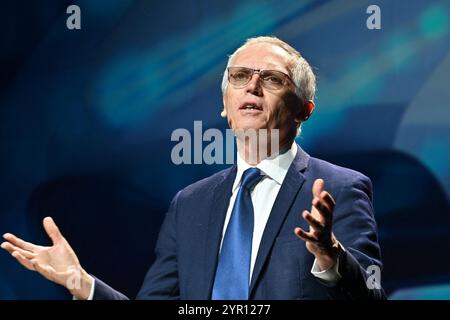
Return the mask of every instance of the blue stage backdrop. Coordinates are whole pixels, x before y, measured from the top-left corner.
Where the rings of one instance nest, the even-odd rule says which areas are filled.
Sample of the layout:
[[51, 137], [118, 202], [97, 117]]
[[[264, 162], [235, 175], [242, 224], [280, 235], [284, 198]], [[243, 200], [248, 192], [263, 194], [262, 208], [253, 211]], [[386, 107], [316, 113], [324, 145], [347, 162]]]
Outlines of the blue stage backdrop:
[[[171, 160], [171, 132], [180, 127], [192, 132], [195, 120], [203, 120], [203, 128], [227, 129], [226, 121], [219, 116], [222, 106], [220, 83], [228, 55], [248, 37], [259, 35], [275, 35], [295, 46], [313, 66], [318, 78], [317, 111], [304, 126], [298, 142], [309, 154], [364, 172], [374, 182], [374, 202], [385, 267], [382, 282], [391, 298], [450, 298], [450, 28], [450, 2], [421, 0], [275, 1], [200, 0], [180, 1], [83, 0], [73, 1], [1, 1], [0, 17], [0, 233], [12, 232], [32, 242], [50, 244], [41, 225], [42, 218], [51, 214], [76, 251], [84, 268], [131, 297], [135, 296], [147, 270], [154, 258], [153, 250], [162, 219], [172, 197], [180, 188], [221, 169], [226, 165], [175, 165]], [[70, 299], [65, 290], [20, 266], [3, 250], [0, 254], [0, 299]], [[77, 4], [81, 10], [81, 30], [68, 30], [66, 7]], [[381, 29], [368, 29], [366, 8], [373, 3], [380, 7]]]

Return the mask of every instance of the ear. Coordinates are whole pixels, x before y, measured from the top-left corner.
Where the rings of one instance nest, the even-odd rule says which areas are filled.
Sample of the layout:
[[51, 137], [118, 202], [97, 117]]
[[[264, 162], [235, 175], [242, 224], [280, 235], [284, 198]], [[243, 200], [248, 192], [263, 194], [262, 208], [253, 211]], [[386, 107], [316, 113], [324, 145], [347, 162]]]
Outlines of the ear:
[[302, 110], [296, 118], [296, 122], [303, 122], [309, 119], [309, 118], [312, 114], [315, 108], [315, 105], [313, 101], [311, 100], [307, 100], [309, 101], [304, 102]]

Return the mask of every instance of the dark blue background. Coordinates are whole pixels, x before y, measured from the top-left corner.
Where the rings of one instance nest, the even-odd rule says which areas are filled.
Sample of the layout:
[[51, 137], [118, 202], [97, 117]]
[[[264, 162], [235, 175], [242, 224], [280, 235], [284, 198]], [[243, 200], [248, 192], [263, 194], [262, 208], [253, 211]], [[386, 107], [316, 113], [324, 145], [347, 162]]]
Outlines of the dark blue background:
[[[51, 215], [74, 248], [84, 268], [133, 298], [136, 294], [146, 271], [153, 260], [153, 249], [162, 218], [170, 200], [179, 189], [224, 167], [220, 165], [174, 165], [170, 159], [172, 131], [177, 128], [193, 129], [193, 120], [203, 120], [203, 128], [226, 129], [226, 121], [219, 117], [222, 106], [220, 83], [227, 57], [249, 36], [276, 35], [299, 49], [314, 68], [318, 78], [317, 108], [313, 116], [304, 126], [298, 142], [311, 155], [361, 171], [373, 179], [375, 207], [385, 267], [382, 281], [391, 298], [450, 298], [450, 92], [450, 1], [289, 1], [285, 0], [269, 1], [143, 1], [111, 0], [110, 1], [41, 1], [2, 1], [0, 10], [0, 233], [12, 232], [32, 242], [50, 244], [41, 226], [42, 217]], [[69, 298], [65, 290], [20, 267], [6, 252], [0, 252], [0, 299], [52, 299]], [[366, 9], [372, 3], [381, 7], [382, 30], [368, 30]], [[68, 30], [66, 8], [73, 3], [81, 7], [81, 30]]]

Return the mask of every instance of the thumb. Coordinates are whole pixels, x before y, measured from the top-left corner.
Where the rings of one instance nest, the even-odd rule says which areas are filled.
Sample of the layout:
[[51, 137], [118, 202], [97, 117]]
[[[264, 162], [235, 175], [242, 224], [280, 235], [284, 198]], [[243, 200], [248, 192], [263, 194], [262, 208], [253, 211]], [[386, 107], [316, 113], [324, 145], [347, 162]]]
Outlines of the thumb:
[[55, 244], [61, 241], [63, 238], [59, 230], [59, 229], [51, 217], [47, 217], [43, 219], [43, 224], [46, 232], [51, 239], [53, 243], [54, 244]]
[[320, 193], [324, 190], [324, 184], [325, 184], [323, 179], [316, 179], [314, 182], [313, 186], [312, 191], [314, 197], [319, 197]]

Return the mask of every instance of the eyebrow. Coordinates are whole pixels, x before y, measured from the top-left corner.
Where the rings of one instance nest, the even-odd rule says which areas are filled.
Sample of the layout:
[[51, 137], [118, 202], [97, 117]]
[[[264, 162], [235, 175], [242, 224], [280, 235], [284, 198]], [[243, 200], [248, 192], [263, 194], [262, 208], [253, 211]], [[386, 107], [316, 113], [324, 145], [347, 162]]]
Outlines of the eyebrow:
[[243, 67], [258, 70], [264, 70], [279, 71], [288, 74], [290, 76], [291, 76], [289, 70], [281, 70], [275, 67], [263, 68], [256, 68], [248, 66], [242, 65], [231, 65], [228, 67]]

